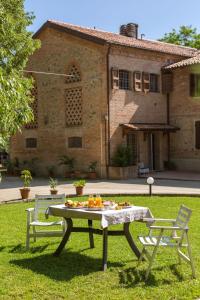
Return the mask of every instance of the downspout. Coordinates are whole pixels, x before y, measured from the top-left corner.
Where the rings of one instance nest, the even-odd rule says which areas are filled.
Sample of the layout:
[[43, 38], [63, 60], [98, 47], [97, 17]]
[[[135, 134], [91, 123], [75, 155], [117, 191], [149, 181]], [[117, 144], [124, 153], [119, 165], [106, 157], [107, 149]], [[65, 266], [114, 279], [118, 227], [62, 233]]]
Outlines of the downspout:
[[[170, 125], [170, 95], [168, 92], [166, 96], [167, 98], [167, 124]], [[167, 148], [168, 150], [167, 155], [167, 160], [169, 165], [170, 161], [170, 134], [168, 131], [167, 136]]]
[[109, 62], [109, 58], [111, 46], [109, 44], [108, 46], [106, 58], [107, 68], [107, 112], [108, 116], [106, 121], [105, 119], [105, 148], [106, 166], [106, 172], [107, 178], [109, 178], [109, 174], [110, 156], [110, 73]]

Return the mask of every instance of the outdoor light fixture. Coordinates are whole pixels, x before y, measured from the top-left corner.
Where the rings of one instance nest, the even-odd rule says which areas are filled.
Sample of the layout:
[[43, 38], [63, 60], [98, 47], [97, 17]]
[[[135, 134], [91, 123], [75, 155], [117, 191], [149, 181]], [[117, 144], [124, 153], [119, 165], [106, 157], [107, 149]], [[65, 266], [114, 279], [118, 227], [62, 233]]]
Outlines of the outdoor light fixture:
[[154, 178], [152, 177], [148, 177], [147, 179], [147, 183], [149, 186], [149, 194], [151, 197], [152, 193], [152, 186], [154, 183]]

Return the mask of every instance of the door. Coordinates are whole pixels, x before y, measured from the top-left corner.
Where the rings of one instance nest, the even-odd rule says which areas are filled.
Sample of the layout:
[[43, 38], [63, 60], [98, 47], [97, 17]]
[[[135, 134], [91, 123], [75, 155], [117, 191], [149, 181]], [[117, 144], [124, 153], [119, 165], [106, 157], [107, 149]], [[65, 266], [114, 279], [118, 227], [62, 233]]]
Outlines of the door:
[[155, 152], [155, 144], [156, 140], [155, 139], [155, 135], [154, 133], [150, 133], [149, 136], [149, 167], [151, 171], [155, 170], [155, 164], [156, 166], [155, 157], [156, 157]]

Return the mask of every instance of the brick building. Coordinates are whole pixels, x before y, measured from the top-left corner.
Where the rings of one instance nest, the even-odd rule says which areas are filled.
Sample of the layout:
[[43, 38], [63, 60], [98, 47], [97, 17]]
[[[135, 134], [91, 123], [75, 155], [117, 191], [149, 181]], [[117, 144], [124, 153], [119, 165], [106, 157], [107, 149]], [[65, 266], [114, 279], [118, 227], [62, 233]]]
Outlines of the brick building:
[[[76, 169], [87, 170], [90, 161], [98, 161], [97, 168], [99, 177], [117, 177], [116, 168], [112, 167], [112, 158], [118, 145], [124, 144], [130, 147], [132, 155], [131, 161], [133, 166], [130, 170], [130, 176], [136, 176], [138, 163], [142, 163], [152, 170], [163, 170], [172, 162], [180, 169], [193, 169], [200, 170], [200, 101], [200, 78], [198, 70], [199, 57], [196, 49], [138, 38], [138, 26], [132, 23], [120, 26], [120, 33], [116, 34], [55, 21], [47, 21], [34, 36], [41, 40], [42, 46], [30, 59], [26, 69], [33, 71], [35, 86], [33, 93], [35, 97], [33, 108], [35, 119], [33, 123], [29, 124], [19, 133], [12, 138], [10, 152], [12, 158], [16, 157], [20, 160], [29, 160], [34, 157], [38, 158], [37, 174], [46, 175], [48, 166], [55, 165], [57, 175], [63, 174], [63, 167], [58, 165], [58, 157], [65, 154], [76, 159]], [[47, 73], [34, 73], [34, 71]]]

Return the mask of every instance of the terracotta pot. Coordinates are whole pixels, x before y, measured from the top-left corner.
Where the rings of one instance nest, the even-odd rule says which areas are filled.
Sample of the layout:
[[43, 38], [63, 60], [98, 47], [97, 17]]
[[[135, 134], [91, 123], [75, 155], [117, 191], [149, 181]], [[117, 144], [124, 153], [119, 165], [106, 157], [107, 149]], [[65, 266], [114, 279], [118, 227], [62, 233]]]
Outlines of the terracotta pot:
[[88, 178], [91, 179], [96, 179], [97, 177], [97, 176], [96, 172], [89, 172], [88, 174]]
[[76, 188], [76, 195], [79, 196], [83, 195], [83, 187], [79, 186], [77, 187]]
[[20, 189], [20, 191], [22, 200], [23, 199], [28, 199], [29, 197], [30, 189], [28, 188], [24, 188]]
[[51, 195], [55, 195], [59, 192], [57, 190], [50, 190]]

